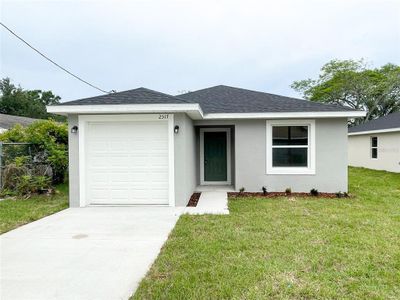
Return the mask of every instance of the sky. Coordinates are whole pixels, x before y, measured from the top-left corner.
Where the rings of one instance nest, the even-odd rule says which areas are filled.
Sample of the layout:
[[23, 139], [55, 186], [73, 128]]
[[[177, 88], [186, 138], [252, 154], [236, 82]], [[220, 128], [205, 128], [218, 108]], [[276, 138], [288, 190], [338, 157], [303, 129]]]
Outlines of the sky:
[[[139, 87], [144, 87], [174, 95], [184, 91], [190, 91], [222, 84], [289, 96], [301, 96], [289, 87], [292, 81], [317, 77], [321, 66], [332, 59], [357, 59], [364, 58], [377, 67], [390, 62], [400, 65], [400, 0], [282, 0], [270, 1], [200, 0], [196, 1], [156, 0], [104, 1], [46, 0], [0, 0], [0, 19], [15, 32], [58, 63], [74, 73], [102, 89], [122, 91]], [[46, 61], [2, 28], [0, 28], [0, 77], [11, 77], [13, 82], [27, 89], [51, 90], [65, 101], [103, 94], [78, 81]]]

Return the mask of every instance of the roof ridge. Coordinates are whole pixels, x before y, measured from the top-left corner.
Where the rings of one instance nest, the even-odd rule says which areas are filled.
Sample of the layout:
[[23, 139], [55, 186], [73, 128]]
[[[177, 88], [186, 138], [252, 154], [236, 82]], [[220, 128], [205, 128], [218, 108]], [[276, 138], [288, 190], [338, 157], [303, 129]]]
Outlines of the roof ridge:
[[70, 103], [74, 103], [82, 101], [84, 101], [95, 98], [105, 98], [110, 97], [112, 98], [117, 97], [120, 95], [128, 94], [131, 92], [138, 92], [143, 91], [174, 99], [178, 100], [184, 103], [192, 103], [192, 102], [186, 99], [180, 98], [180, 97], [165, 93], [154, 90], [144, 87], [138, 87], [138, 88], [121, 91], [107, 94], [82, 98], [79, 99], [66, 101], [59, 104], [57, 105], [66, 105]]
[[[274, 97], [284, 98], [289, 100], [292, 101], [306, 101], [312, 103], [316, 105], [319, 105], [323, 107], [343, 107], [338, 104], [318, 102], [306, 99], [298, 98], [282, 95], [265, 92], [264, 91], [252, 90], [244, 88], [230, 86], [221, 84], [222, 85], [218, 85], [186, 93], [178, 95], [179, 96], [186, 95], [184, 96], [194, 93], [201, 92], [206, 90], [210, 90], [215, 88], [222, 87], [237, 90], [253, 93], [257, 93], [266, 95]], [[347, 108], [352, 109], [351, 107], [347, 107]]]
[[40, 120], [40, 119], [29, 117], [16, 115], [8, 114], [0, 113], [0, 116], [4, 116], [11, 117], [18, 119], [33, 120]]
[[183, 101], [183, 102], [188, 103], [193, 103], [191, 102], [186, 99], [181, 98], [178, 96], [173, 95], [157, 91], [147, 88], [143, 87], [140, 87], [135, 90], [140, 89], [142, 89], [155, 93], [168, 96], [171, 97], [176, 98]]
[[200, 90], [191, 91], [186, 93], [180, 94], [178, 96], [182, 95], [186, 95], [192, 93], [201, 92], [199, 91], [209, 90], [215, 88], [222, 87], [239, 90], [255, 93], [260, 93], [275, 96], [279, 97], [283, 97], [296, 100], [308, 101], [310, 100], [305, 99], [292, 97], [283, 95], [275, 94], [257, 90], [252, 90], [244, 88], [237, 87], [225, 85], [221, 84], [222, 85], [216, 85], [211, 87], [199, 89]]

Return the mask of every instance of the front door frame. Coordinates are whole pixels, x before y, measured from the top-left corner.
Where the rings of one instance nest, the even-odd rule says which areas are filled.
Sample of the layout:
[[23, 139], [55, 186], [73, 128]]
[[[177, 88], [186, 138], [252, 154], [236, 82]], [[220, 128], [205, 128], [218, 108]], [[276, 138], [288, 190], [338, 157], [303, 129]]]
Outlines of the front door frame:
[[[203, 185], [231, 185], [231, 129], [229, 128], [200, 128], [200, 184]], [[227, 180], [225, 181], [205, 181], [204, 178], [204, 132], [226, 132], [227, 144]]]

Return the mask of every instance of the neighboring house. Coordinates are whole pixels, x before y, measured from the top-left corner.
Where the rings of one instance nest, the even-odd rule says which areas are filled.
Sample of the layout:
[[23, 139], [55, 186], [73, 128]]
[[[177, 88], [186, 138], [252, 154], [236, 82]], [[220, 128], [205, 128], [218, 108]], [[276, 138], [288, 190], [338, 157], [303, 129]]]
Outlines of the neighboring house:
[[17, 116], [5, 114], [0, 114], [0, 133], [6, 131], [14, 126], [14, 125], [19, 124], [23, 126], [26, 126], [31, 124], [36, 121], [38, 120], [36, 119], [25, 117]]
[[185, 206], [192, 193], [201, 185], [232, 187], [237, 190], [243, 187], [249, 192], [259, 192], [264, 185], [269, 191], [283, 191], [288, 187], [297, 192], [309, 192], [313, 187], [322, 192], [347, 191], [347, 118], [365, 116], [365, 112], [352, 109], [226, 86], [217, 86], [177, 96], [173, 96], [142, 88], [64, 103], [46, 108], [49, 112], [68, 116], [70, 134], [69, 139], [70, 206], [81, 206], [103, 204], [144, 204]]
[[349, 164], [353, 166], [365, 167], [370, 169], [385, 170], [393, 172], [400, 172], [400, 111], [368, 122], [354, 127], [349, 128]]

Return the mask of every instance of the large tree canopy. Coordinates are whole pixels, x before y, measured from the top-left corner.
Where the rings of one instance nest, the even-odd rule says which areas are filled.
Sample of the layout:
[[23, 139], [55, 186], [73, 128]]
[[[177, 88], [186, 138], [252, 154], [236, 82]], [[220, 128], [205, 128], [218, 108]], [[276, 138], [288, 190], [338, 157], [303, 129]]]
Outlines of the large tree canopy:
[[25, 90], [12, 84], [9, 78], [0, 79], [0, 113], [42, 119], [54, 118], [60, 120], [62, 118], [46, 113], [46, 105], [58, 104], [60, 100], [60, 97], [55, 95], [50, 91], [34, 90]]
[[400, 67], [393, 64], [387, 64], [379, 68], [369, 68], [367, 63], [363, 60], [333, 60], [322, 66], [318, 79], [307, 79], [294, 82], [291, 87], [302, 94], [304, 98], [312, 101], [337, 104], [367, 111], [367, 115], [364, 119], [360, 118], [355, 121], [356, 124], [386, 115], [393, 112], [400, 111]]

